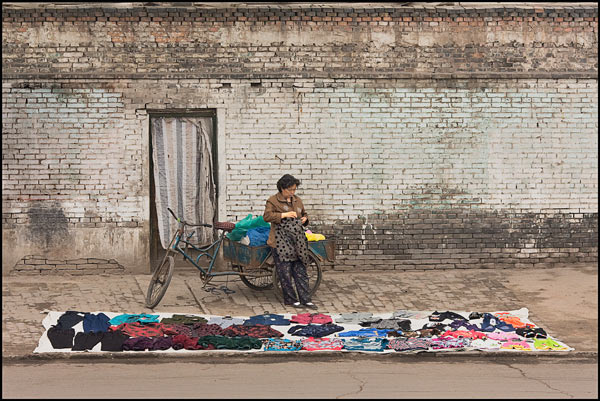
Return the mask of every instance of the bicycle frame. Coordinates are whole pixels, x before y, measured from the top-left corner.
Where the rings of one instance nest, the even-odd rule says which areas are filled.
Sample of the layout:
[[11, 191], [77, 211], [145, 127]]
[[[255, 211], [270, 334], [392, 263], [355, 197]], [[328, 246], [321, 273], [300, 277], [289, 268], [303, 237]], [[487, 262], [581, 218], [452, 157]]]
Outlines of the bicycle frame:
[[[171, 249], [181, 254], [184, 258], [195, 266], [200, 272], [208, 277], [231, 275], [238, 275], [241, 273], [233, 271], [212, 272], [216, 258], [221, 246], [225, 234], [222, 230], [217, 239], [210, 245], [203, 247], [198, 247], [183, 238], [185, 225], [182, 222], [176, 232], [172, 241], [171, 240], [172, 245]], [[180, 242], [186, 245], [186, 247], [190, 247], [199, 252], [199, 254], [195, 261], [179, 246]], [[199, 261], [202, 256], [207, 256], [210, 260], [209, 266], [205, 269], [199, 265]], [[210, 254], [209, 250], [214, 247], [214, 250]], [[188, 236], [188, 240], [194, 234], [193, 233]]]

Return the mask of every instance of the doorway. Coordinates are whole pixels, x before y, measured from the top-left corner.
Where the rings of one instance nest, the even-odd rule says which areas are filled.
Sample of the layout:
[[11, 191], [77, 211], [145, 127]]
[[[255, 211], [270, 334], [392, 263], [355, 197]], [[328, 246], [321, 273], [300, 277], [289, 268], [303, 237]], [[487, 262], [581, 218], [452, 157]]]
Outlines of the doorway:
[[[164, 256], [165, 250], [177, 228], [177, 223], [168, 211], [167, 206], [178, 216], [191, 223], [202, 222], [211, 224], [217, 217], [216, 201], [217, 197], [216, 144], [216, 114], [214, 110], [181, 112], [149, 112], [150, 122], [150, 260], [152, 271]], [[195, 229], [191, 242], [202, 244], [211, 243], [214, 233], [212, 229], [199, 227]], [[189, 267], [181, 258], [176, 258], [176, 265]]]

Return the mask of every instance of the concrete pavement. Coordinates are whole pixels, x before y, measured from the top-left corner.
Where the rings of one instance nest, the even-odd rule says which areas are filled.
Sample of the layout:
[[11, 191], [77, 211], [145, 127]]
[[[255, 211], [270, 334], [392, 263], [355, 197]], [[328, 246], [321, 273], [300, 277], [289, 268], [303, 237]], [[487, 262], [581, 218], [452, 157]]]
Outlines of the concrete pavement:
[[[320, 288], [313, 299], [322, 313], [339, 313], [353, 311], [390, 312], [397, 309], [490, 311], [529, 308], [530, 320], [542, 327], [552, 336], [575, 348], [569, 356], [597, 357], [598, 339], [598, 271], [596, 263], [563, 267], [530, 270], [516, 269], [483, 269], [427, 271], [375, 271], [351, 273], [325, 270]], [[3, 276], [2, 294], [2, 345], [3, 359], [34, 358], [40, 356], [32, 354], [43, 331], [44, 310], [62, 311], [67, 310], [139, 313], [152, 311], [144, 306], [144, 298], [150, 275], [110, 274], [73, 276], [64, 274], [38, 275], [9, 274]], [[246, 287], [241, 281], [230, 277], [226, 287], [236, 292], [230, 294], [205, 292], [196, 271], [177, 267], [164, 299], [153, 311], [160, 312], [197, 313], [248, 316], [265, 312], [278, 313], [297, 313], [297, 309], [284, 306], [272, 290], [259, 292]], [[54, 358], [73, 354], [58, 353]], [[99, 354], [86, 354], [81, 357], [92, 357]]]

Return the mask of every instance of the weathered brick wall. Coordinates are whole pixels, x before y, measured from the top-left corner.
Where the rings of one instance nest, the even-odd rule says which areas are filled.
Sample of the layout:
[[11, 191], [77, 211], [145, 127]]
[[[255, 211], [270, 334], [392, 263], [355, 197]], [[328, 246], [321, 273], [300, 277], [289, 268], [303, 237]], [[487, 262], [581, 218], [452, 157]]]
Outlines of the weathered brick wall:
[[597, 261], [597, 6], [550, 9], [378, 8], [372, 9], [324, 8], [186, 9], [180, 8], [3, 10], [3, 243], [17, 243], [15, 249], [4, 248], [3, 267], [32, 260], [61, 261], [55, 268], [79, 270], [74, 261], [107, 260], [131, 270], [147, 271], [149, 202], [148, 110], [214, 109], [217, 113], [220, 218], [235, 221], [250, 213], [261, 214], [267, 197], [275, 191], [275, 181], [286, 171], [302, 179], [301, 192], [316, 230], [338, 238], [336, 269], [413, 268], [518, 267]]

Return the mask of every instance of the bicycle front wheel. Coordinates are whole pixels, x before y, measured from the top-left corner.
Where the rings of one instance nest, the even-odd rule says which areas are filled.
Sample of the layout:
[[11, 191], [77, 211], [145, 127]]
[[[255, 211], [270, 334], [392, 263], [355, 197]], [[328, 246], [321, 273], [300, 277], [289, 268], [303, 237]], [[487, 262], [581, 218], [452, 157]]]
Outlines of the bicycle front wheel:
[[[321, 282], [322, 278], [322, 271], [321, 266], [319, 260], [313, 253], [308, 253], [311, 260], [308, 266], [306, 266], [306, 271], [308, 276], [309, 282], [309, 287], [310, 291], [309, 293], [311, 296], [315, 294]], [[273, 284], [278, 294], [282, 295], [283, 293], [277, 272], [277, 269], [274, 265], [273, 272], [273, 279], [272, 277]]]
[[146, 307], [153, 308], [159, 303], [165, 294], [172, 277], [174, 269], [174, 258], [170, 255], [166, 255], [159, 267], [153, 273], [146, 295]]

